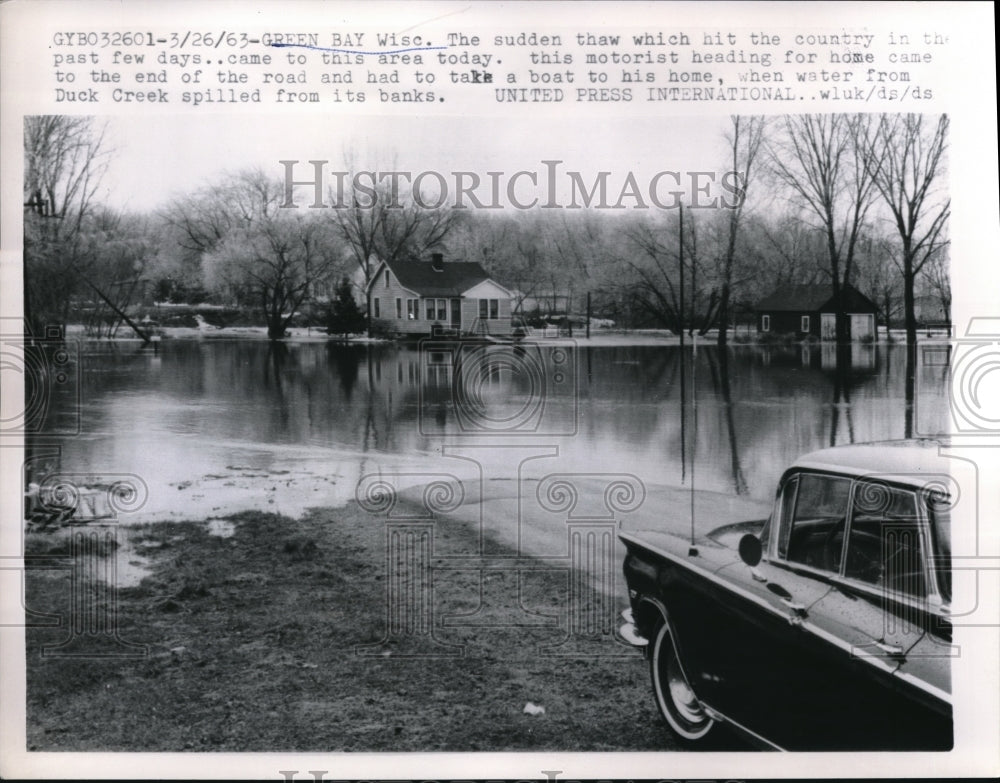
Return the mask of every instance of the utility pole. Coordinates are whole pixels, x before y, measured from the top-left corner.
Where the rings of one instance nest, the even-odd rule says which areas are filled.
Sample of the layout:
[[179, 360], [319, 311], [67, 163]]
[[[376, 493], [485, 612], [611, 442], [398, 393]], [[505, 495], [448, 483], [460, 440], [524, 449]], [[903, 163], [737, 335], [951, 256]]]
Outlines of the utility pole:
[[680, 208], [679, 255], [679, 303], [678, 322], [680, 341], [680, 346], [683, 350], [684, 344], [684, 313], [685, 309], [684, 292], [684, 230], [683, 207], [681, 203]]

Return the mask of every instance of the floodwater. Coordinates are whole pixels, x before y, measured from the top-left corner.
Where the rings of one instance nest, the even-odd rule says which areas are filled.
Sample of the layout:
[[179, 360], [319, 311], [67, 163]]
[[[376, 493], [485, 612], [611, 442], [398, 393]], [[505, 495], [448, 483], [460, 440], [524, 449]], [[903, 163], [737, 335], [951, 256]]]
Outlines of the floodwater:
[[940, 433], [948, 428], [946, 368], [918, 365], [911, 409], [907, 405], [905, 348], [882, 344], [852, 345], [838, 364], [834, 346], [733, 346], [721, 353], [714, 346], [598, 345], [559, 341], [513, 347], [442, 343], [412, 345], [306, 342], [273, 344], [252, 340], [172, 340], [153, 348], [130, 343], [82, 342], [76, 370], [49, 403], [46, 438], [40, 439], [30, 471], [36, 480], [55, 473], [98, 486], [125, 479], [137, 490], [122, 503], [123, 521], [214, 517], [249, 507], [297, 515], [310, 506], [336, 506], [358, 497], [377, 504], [379, 487], [405, 488], [428, 483], [436, 477], [477, 477], [484, 485], [569, 474], [588, 479], [625, 474], [649, 491], [658, 486], [696, 488], [768, 502], [781, 471], [800, 454], [832, 445]]

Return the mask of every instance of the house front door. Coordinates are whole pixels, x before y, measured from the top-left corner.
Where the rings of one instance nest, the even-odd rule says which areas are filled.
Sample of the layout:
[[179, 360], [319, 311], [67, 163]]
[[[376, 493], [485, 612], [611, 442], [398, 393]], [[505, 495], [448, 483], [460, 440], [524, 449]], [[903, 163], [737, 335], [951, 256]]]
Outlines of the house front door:
[[825, 341], [831, 341], [836, 340], [836, 316], [832, 313], [821, 313], [821, 339]]
[[461, 325], [461, 299], [453, 298], [451, 301], [451, 327], [460, 331]]

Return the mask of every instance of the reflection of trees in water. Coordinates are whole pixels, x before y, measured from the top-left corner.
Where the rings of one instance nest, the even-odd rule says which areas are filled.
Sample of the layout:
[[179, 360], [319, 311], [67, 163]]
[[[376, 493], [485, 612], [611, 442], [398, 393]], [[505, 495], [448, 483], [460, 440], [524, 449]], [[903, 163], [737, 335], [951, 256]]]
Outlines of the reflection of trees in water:
[[840, 424], [841, 409], [843, 410], [848, 432], [848, 443], [855, 443], [855, 437], [850, 395], [852, 379], [850, 371], [850, 351], [852, 347], [850, 344], [838, 344], [837, 349], [837, 358], [835, 367], [833, 371], [833, 401], [831, 409], [831, 420], [829, 440], [829, 447], [837, 445], [837, 435]]
[[327, 342], [326, 349], [328, 363], [335, 371], [346, 402], [350, 402], [354, 388], [357, 382], [361, 355], [365, 350], [362, 346], [341, 345]]
[[747, 485], [740, 461], [730, 381], [729, 359], [730, 351], [723, 346], [715, 350], [707, 350], [706, 354], [712, 380], [713, 386], [721, 397], [722, 409], [725, 420], [734, 490], [737, 495], [747, 494]]
[[644, 402], [653, 399], [666, 399], [676, 384], [679, 351], [678, 347], [632, 347], [595, 348], [587, 363], [588, 382], [580, 387], [588, 389], [589, 396], [599, 399], [604, 398], [627, 402], [634, 400]]
[[283, 379], [285, 368], [288, 361], [288, 347], [282, 342], [269, 340], [264, 365], [264, 387], [274, 388], [275, 394], [276, 410], [278, 411], [280, 424], [286, 428], [290, 420], [290, 411], [284, 388]]
[[914, 423], [913, 425], [915, 398], [916, 354], [917, 346], [915, 343], [906, 346], [905, 389], [904, 438], [913, 438]]

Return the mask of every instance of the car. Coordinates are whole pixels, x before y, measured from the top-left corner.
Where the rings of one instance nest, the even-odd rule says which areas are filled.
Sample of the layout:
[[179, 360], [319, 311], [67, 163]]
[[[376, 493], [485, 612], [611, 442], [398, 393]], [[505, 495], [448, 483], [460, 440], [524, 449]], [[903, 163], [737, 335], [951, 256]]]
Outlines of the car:
[[950, 677], [951, 646], [951, 507], [958, 494], [949, 480], [949, 465], [936, 442], [910, 440], [828, 448], [802, 457], [781, 474], [769, 519], [731, 523], [699, 533], [664, 528], [619, 532], [626, 549], [623, 567], [630, 603], [620, 635], [646, 651], [656, 706], [682, 744], [710, 744], [724, 725], [765, 748], [808, 751], [949, 750], [953, 741]]

